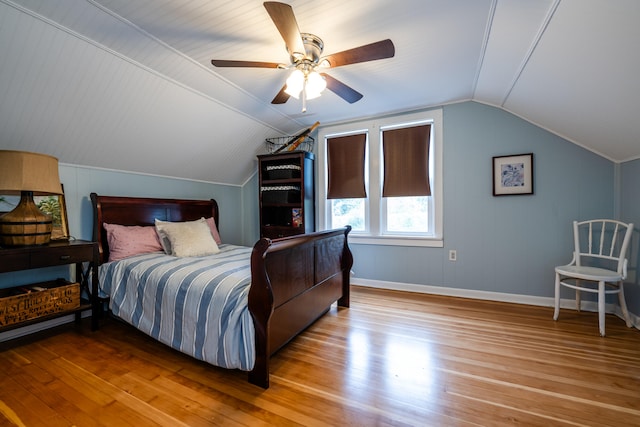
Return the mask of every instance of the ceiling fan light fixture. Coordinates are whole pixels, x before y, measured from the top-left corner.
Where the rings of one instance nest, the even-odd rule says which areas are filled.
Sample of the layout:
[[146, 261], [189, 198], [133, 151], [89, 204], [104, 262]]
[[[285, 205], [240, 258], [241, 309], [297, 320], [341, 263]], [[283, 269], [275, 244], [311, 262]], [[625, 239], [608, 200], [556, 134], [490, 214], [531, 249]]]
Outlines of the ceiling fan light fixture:
[[319, 97], [326, 87], [326, 82], [324, 78], [320, 74], [315, 71], [313, 71], [308, 74], [305, 87], [307, 99], [313, 99]]
[[300, 70], [296, 68], [286, 80], [286, 87], [285, 92], [289, 95], [299, 100], [300, 93], [302, 92], [305, 81], [304, 73]]

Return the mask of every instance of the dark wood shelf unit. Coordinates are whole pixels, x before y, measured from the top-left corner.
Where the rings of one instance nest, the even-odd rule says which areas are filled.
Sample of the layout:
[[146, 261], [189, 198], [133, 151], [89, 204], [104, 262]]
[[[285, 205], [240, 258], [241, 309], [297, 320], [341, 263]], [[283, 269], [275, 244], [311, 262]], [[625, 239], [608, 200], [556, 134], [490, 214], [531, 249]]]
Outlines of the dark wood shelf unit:
[[[97, 297], [98, 287], [98, 264], [99, 260], [98, 243], [89, 241], [76, 240], [72, 241], [51, 242], [49, 245], [8, 248], [0, 248], [0, 273], [11, 272], [40, 268], [75, 264], [76, 280], [80, 284], [81, 294], [88, 296], [81, 298], [80, 307], [53, 314], [39, 317], [14, 324], [0, 327], [0, 333], [10, 330], [72, 314], [76, 314], [76, 321], [79, 322], [83, 311], [92, 309], [92, 330], [97, 330], [100, 304]], [[91, 289], [89, 289], [89, 275], [91, 275]], [[84, 263], [88, 263], [87, 269], [84, 268]]]
[[[313, 232], [315, 231], [315, 196], [314, 173], [314, 153], [303, 151], [296, 151], [280, 154], [258, 155], [259, 167], [259, 185], [260, 237], [277, 238]], [[296, 211], [300, 215], [295, 215]]]

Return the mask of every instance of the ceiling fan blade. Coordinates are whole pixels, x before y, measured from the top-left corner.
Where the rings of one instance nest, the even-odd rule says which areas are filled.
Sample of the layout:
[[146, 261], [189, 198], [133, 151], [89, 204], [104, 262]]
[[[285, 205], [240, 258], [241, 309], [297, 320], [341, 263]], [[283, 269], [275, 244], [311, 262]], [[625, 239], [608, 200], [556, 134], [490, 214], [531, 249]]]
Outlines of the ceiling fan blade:
[[271, 102], [273, 104], [283, 104], [287, 102], [290, 96], [290, 95], [285, 92], [286, 86], [286, 82], [281, 89]]
[[290, 5], [278, 2], [264, 2], [264, 6], [266, 9], [285, 42], [287, 50], [291, 56], [294, 52], [305, 54], [305, 48], [303, 42], [292, 7]]
[[330, 67], [335, 67], [357, 63], [381, 59], [393, 57], [395, 53], [395, 47], [390, 39], [386, 39], [381, 41], [351, 49], [327, 56], [321, 59], [328, 61]]
[[350, 103], [354, 103], [361, 99], [363, 95], [345, 84], [325, 73], [320, 73], [325, 79], [327, 84], [327, 88], [342, 98], [346, 101]]
[[282, 68], [282, 64], [270, 62], [250, 61], [223, 60], [215, 60], [215, 59], [210, 62], [217, 67], [242, 67], [265, 68]]

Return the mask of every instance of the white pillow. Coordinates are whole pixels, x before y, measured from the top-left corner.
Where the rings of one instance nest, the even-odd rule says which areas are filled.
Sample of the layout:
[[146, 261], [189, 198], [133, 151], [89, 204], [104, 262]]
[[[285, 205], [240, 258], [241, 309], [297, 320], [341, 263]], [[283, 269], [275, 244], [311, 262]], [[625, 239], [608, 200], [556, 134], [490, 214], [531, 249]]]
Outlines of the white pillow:
[[198, 220], [186, 222], [168, 222], [155, 219], [156, 229], [163, 247], [166, 253], [178, 257], [191, 257], [215, 254], [220, 252], [218, 246], [213, 238], [209, 227], [205, 219], [202, 218]]

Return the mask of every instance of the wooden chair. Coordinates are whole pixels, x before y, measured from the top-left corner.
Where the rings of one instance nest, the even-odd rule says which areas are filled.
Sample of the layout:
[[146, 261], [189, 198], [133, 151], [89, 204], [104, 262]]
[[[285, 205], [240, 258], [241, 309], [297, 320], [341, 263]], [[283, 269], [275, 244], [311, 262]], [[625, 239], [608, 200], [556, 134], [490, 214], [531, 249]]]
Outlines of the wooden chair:
[[626, 255], [630, 242], [633, 229], [633, 223], [627, 224], [619, 221], [606, 219], [599, 219], [579, 222], [573, 221], [574, 243], [575, 247], [573, 259], [569, 265], [555, 267], [555, 307], [553, 319], [557, 320], [559, 315], [560, 295], [560, 285], [576, 290], [576, 307], [579, 312], [581, 308], [580, 292], [583, 291], [598, 294], [599, 331], [601, 336], [605, 336], [605, 303], [606, 295], [616, 293], [619, 297], [619, 303], [627, 326], [632, 327], [625, 301], [624, 294], [624, 280], [627, 275], [627, 262]]

